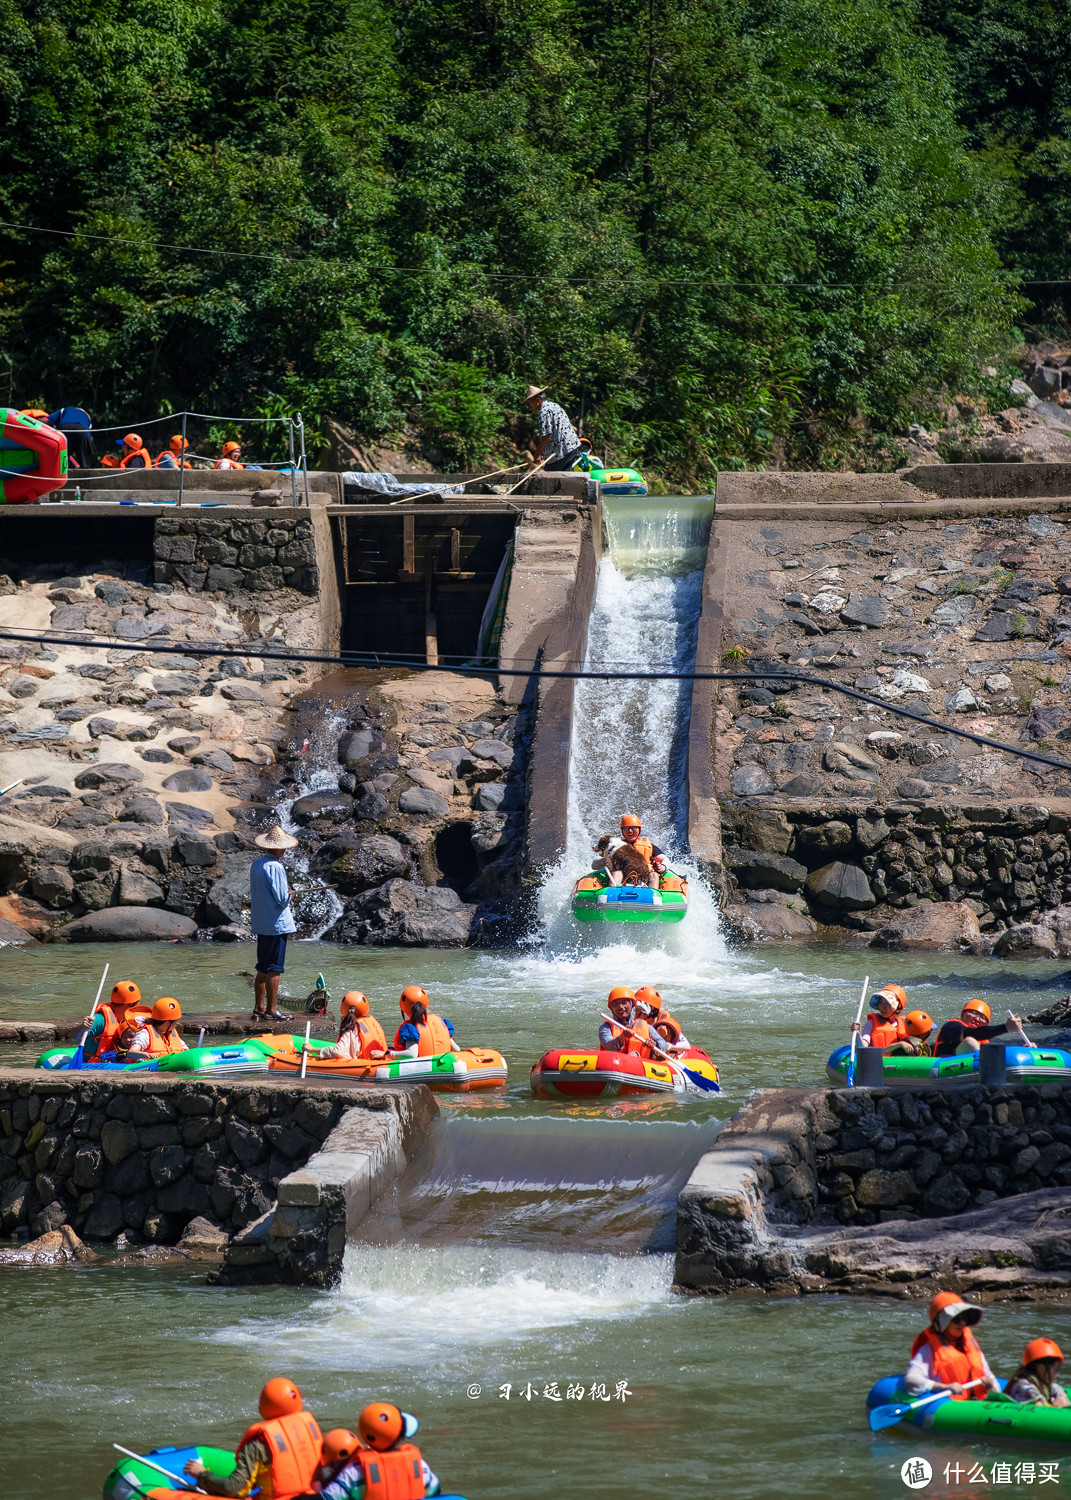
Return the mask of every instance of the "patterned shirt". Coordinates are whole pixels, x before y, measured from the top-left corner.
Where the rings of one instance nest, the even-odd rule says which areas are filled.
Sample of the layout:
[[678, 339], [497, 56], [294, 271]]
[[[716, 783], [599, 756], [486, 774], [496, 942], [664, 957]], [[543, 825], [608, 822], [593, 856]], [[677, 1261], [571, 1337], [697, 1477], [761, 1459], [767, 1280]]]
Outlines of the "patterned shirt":
[[579, 448], [580, 441], [567, 415], [561, 406], [544, 399], [539, 410], [539, 432], [541, 438], [549, 434], [551, 439], [543, 451], [543, 457], [549, 459], [563, 457]]

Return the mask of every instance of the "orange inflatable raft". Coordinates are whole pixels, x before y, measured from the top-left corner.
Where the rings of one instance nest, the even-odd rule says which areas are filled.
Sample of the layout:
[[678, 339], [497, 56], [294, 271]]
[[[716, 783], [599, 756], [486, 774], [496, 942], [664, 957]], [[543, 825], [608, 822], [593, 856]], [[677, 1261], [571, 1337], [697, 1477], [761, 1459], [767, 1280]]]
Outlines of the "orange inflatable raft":
[[[424, 1083], [433, 1090], [460, 1092], [502, 1086], [507, 1080], [507, 1064], [502, 1055], [493, 1049], [473, 1048], [431, 1056], [376, 1059], [339, 1059], [319, 1060], [311, 1047], [305, 1076], [321, 1078], [352, 1078], [378, 1082], [393, 1081], [415, 1081]], [[297, 1073], [301, 1071], [301, 1039], [295, 1046], [291, 1038], [278, 1038], [284, 1045], [270, 1056], [269, 1069]]]

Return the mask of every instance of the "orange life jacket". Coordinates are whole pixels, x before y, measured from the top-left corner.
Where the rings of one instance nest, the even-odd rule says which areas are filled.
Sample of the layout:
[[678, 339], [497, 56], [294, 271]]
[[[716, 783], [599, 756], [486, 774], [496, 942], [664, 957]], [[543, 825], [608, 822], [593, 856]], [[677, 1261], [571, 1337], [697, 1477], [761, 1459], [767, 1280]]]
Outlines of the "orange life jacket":
[[173, 1027], [165, 1038], [154, 1025], [150, 1023], [148, 1029], [150, 1038], [148, 1056], [153, 1057], [179, 1053], [186, 1050], [181, 1037], [177, 1030]]
[[244, 470], [246, 466], [244, 464], [238, 463], [230, 459], [221, 459], [214, 464], [214, 469], [219, 470], [225, 467], [230, 469], [239, 470]]
[[621, 1050], [628, 1054], [636, 1054], [649, 1059], [653, 1054], [648, 1044], [651, 1034], [650, 1028], [647, 1022], [637, 1018], [631, 1024], [631, 1031], [636, 1035], [631, 1035], [622, 1027], [614, 1024], [611, 1028], [614, 1040], [625, 1037], [625, 1044]]
[[102, 1004], [99, 1009], [99, 1013], [104, 1017], [104, 1026], [102, 1032], [97, 1040], [96, 1049], [91, 1056], [99, 1059], [106, 1054], [114, 1051], [119, 1037], [127, 1024], [126, 1016], [121, 1024], [110, 1004]]
[[271, 1453], [271, 1471], [267, 1482], [261, 1482], [259, 1493], [262, 1500], [292, 1500], [309, 1492], [314, 1474], [320, 1464], [323, 1438], [318, 1425], [310, 1412], [300, 1411], [280, 1417], [259, 1422], [250, 1427], [239, 1444], [239, 1452], [253, 1437], [260, 1437], [267, 1445]]
[[[927, 1327], [916, 1338], [911, 1349], [911, 1358], [928, 1342], [933, 1350], [934, 1379], [943, 1384], [959, 1383], [964, 1384], [984, 1377], [984, 1363], [981, 1350], [969, 1328], [964, 1330], [962, 1348], [945, 1340], [931, 1327]], [[975, 1386], [971, 1390], [952, 1395], [954, 1399], [985, 1399], [987, 1391], [985, 1386]]]
[[125, 455], [120, 462], [119, 467], [124, 469], [130, 466], [136, 468], [148, 468], [153, 466], [147, 449], [143, 445]]
[[406, 1443], [387, 1452], [362, 1451], [360, 1457], [365, 1479], [364, 1500], [421, 1500], [426, 1494], [421, 1453], [417, 1445]]
[[654, 854], [654, 848], [653, 844], [650, 840], [640, 836], [633, 842], [625, 841], [625, 847], [628, 847], [639, 853], [647, 862], [650, 867]]
[[864, 1032], [869, 1024], [869, 1045], [878, 1048], [883, 1048], [905, 1038], [907, 1034], [905, 1021], [899, 1015], [887, 1021], [875, 1012], [864, 1025]]
[[387, 1051], [387, 1042], [382, 1026], [374, 1016], [357, 1019], [356, 1026], [361, 1039], [361, 1056], [368, 1057], [376, 1050]]
[[179, 456], [171, 447], [161, 451], [157, 456], [154, 467], [158, 469], [161, 467], [161, 461], [166, 458], [170, 458], [176, 468], [192, 469], [192, 465]]

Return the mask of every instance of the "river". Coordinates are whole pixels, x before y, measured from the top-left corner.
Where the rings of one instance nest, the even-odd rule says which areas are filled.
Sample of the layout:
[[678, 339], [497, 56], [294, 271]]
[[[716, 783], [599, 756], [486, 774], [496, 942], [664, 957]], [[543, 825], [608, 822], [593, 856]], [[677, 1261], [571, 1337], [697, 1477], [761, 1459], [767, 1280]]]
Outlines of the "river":
[[[542, 926], [522, 952], [343, 949], [312, 941], [291, 945], [284, 990], [304, 996], [321, 970], [334, 997], [361, 987], [389, 1032], [403, 986], [419, 981], [464, 1042], [498, 1046], [511, 1066], [506, 1090], [439, 1100], [442, 1115], [425, 1150], [348, 1246], [342, 1285], [328, 1293], [278, 1288], [210, 1289], [200, 1274], [153, 1267], [7, 1271], [0, 1279], [0, 1308], [9, 1416], [5, 1493], [19, 1500], [90, 1500], [111, 1464], [113, 1439], [133, 1448], [197, 1439], [232, 1446], [247, 1426], [262, 1381], [275, 1372], [294, 1376], [324, 1426], [351, 1425], [365, 1401], [392, 1398], [421, 1416], [424, 1453], [445, 1484], [474, 1500], [611, 1500], [636, 1494], [867, 1499], [905, 1494], [899, 1467], [917, 1453], [935, 1466], [928, 1494], [979, 1495], [991, 1487], [943, 1483], [944, 1465], [1037, 1457], [867, 1430], [862, 1401], [872, 1380], [902, 1367], [923, 1312], [893, 1298], [684, 1299], [671, 1294], [674, 1195], [722, 1121], [760, 1085], [823, 1085], [825, 1057], [845, 1037], [863, 976], [904, 983], [914, 1004], [943, 1020], [973, 994], [1026, 1012], [1067, 991], [1070, 976], [1059, 963], [999, 963], [941, 955], [881, 956], [826, 946], [728, 952], [711, 897], [700, 888], [680, 928], [581, 932], [564, 912], [570, 879], [590, 859], [590, 842], [625, 810], [637, 810], [676, 864], [687, 866], [681, 792], [687, 697], [674, 685], [583, 685], [578, 696], [568, 853], [543, 890]], [[611, 545], [601, 567], [586, 660], [685, 665], [691, 659], [706, 506], [694, 502], [645, 514], [632, 502], [608, 507]], [[655, 984], [691, 1038], [722, 1066], [722, 1096], [591, 1105], [533, 1100], [528, 1069], [551, 1046], [591, 1044], [611, 986]], [[87, 1010], [103, 961], [150, 996], [175, 993], [189, 1010], [249, 1010], [249, 947], [146, 945], [5, 950], [0, 976], [0, 1018], [71, 1016]], [[1071, 1312], [1010, 1304], [986, 1311], [981, 1340], [998, 1373], [1010, 1374], [1026, 1339], [1044, 1333], [1071, 1344]], [[3, 1048], [0, 1061], [31, 1061], [25, 1049]]]

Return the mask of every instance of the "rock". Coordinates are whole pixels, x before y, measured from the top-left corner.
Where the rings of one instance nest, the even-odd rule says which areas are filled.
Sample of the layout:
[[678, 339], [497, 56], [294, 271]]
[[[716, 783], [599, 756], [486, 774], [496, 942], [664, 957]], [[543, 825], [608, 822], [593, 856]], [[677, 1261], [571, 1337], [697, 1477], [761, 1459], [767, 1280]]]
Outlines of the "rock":
[[145, 906], [164, 900], [164, 892], [155, 882], [142, 872], [124, 864], [120, 872], [118, 887], [118, 902], [120, 906]]
[[79, 773], [74, 779], [74, 787], [79, 790], [97, 790], [103, 788], [110, 790], [118, 790], [126, 786], [144, 782], [144, 773], [139, 768], [123, 763], [99, 763]]
[[383, 752], [388, 744], [383, 735], [370, 729], [357, 729], [342, 735], [338, 744], [338, 761], [344, 764], [363, 759], [371, 755]]
[[221, 749], [211, 749], [194, 753], [191, 757], [192, 766], [205, 767], [226, 774], [232, 774], [235, 769], [234, 762], [231, 756]]
[[359, 820], [377, 822], [387, 810], [388, 805], [385, 797], [378, 793], [371, 791], [366, 791], [363, 795], [359, 796], [353, 804], [353, 815], [355, 820]]
[[212, 839], [202, 833], [192, 830], [184, 830], [176, 835], [173, 847], [174, 857], [189, 868], [206, 868], [216, 863], [218, 852]]
[[880, 627], [886, 623], [890, 613], [888, 605], [880, 597], [851, 592], [847, 601], [840, 611], [840, 618], [847, 623], [861, 624], [871, 628]]
[[125, 1227], [126, 1219], [123, 1203], [115, 1193], [105, 1193], [98, 1198], [91, 1209], [84, 1226], [83, 1232], [89, 1240], [113, 1241]]
[[25, 947], [38, 945], [38, 940], [28, 931], [14, 922], [0, 917], [0, 947]]
[[809, 799], [825, 795], [832, 788], [825, 783], [821, 777], [810, 773], [802, 773], [786, 781], [781, 787], [781, 791], [786, 795], [794, 798]]
[[491, 761], [507, 771], [511, 767], [514, 757], [514, 750], [512, 746], [500, 741], [492, 739], [482, 739], [474, 742], [471, 752], [478, 758]]
[[249, 869], [256, 855], [251, 852], [228, 855], [225, 860], [224, 875], [210, 887], [205, 899], [205, 913], [208, 923], [241, 927], [246, 920], [246, 909], [249, 904]]
[[987, 691], [991, 693], [1001, 693], [1010, 691], [1012, 686], [1011, 680], [1005, 673], [997, 673], [984, 678], [984, 684]]
[[404, 813], [435, 817], [443, 817], [449, 813], [449, 802], [438, 793], [424, 787], [414, 786], [404, 791], [399, 798], [399, 810]]
[[67, 942], [168, 940], [189, 937], [196, 931], [197, 923], [191, 919], [174, 912], [146, 907], [116, 907], [96, 911], [54, 929], [53, 941]]
[[947, 694], [945, 700], [945, 707], [947, 712], [968, 712], [978, 707], [978, 701], [973, 692], [967, 688], [961, 688]]
[[1035, 637], [1037, 633], [1037, 621], [1030, 617], [1018, 614], [997, 613], [990, 617], [974, 635], [973, 640], [984, 642], [998, 642]]
[[305, 825], [319, 818], [328, 817], [340, 820], [349, 816], [353, 808], [353, 799], [339, 791], [332, 793], [312, 793], [296, 798], [291, 807], [291, 815], [297, 823]]
[[917, 1187], [909, 1171], [890, 1171], [874, 1169], [864, 1173], [855, 1189], [854, 1195], [860, 1207], [895, 1207], [905, 1203], [917, 1196]]
[[267, 746], [259, 743], [251, 744], [238, 740], [233, 743], [231, 753], [235, 761], [245, 762], [260, 766], [269, 766], [275, 764], [275, 756], [272, 750]]
[[862, 910], [875, 906], [877, 902], [864, 871], [857, 864], [835, 861], [811, 873], [806, 882], [806, 889], [809, 896], [822, 904], [849, 911]]
[[75, 1263], [82, 1264], [96, 1262], [100, 1257], [81, 1241], [69, 1224], [64, 1223], [28, 1243], [12, 1248], [0, 1249], [0, 1264], [54, 1265]]
[[220, 689], [221, 695], [228, 701], [265, 703], [263, 695], [245, 681], [230, 681], [223, 683]]
[[199, 737], [194, 735], [177, 735], [167, 742], [169, 748], [177, 753], [186, 754], [200, 746], [201, 741]]
[[111, 579], [105, 579], [96, 583], [94, 587], [95, 595], [110, 607], [117, 608], [130, 603], [130, 595], [119, 581]]
[[221, 1258], [229, 1241], [228, 1233], [203, 1216], [197, 1216], [188, 1223], [178, 1242], [180, 1248], [200, 1258]]
[[158, 695], [184, 697], [198, 693], [201, 683], [200, 677], [194, 673], [174, 672], [153, 677], [153, 687]]
[[[731, 815], [735, 842], [742, 847], [764, 853], [787, 854], [792, 841], [793, 829], [784, 813], [760, 806], [749, 806], [733, 809]], [[725, 831], [729, 832], [728, 811], [723, 816]]]
[[993, 955], [1000, 958], [1032, 959], [1037, 958], [1054, 958], [1060, 956], [1055, 930], [1043, 924], [1021, 923], [1009, 927], [999, 934], [993, 947]]
[[969, 947], [980, 939], [981, 934], [976, 913], [963, 902], [921, 902], [916, 906], [890, 913], [885, 925], [875, 932], [871, 947], [893, 951], [959, 951]]
[[69, 873], [64, 867], [56, 865], [43, 865], [35, 870], [31, 880], [31, 889], [35, 897], [48, 905], [62, 909], [71, 905], [75, 886]]
[[967, 594], [954, 596], [938, 605], [928, 618], [931, 623], [953, 626], [961, 625], [973, 611], [975, 604], [974, 598]]
[[179, 793], [202, 792], [211, 790], [213, 785], [212, 778], [203, 771], [190, 767], [185, 767], [168, 776], [161, 784], [165, 790]]
[[789, 892], [799, 891], [807, 878], [807, 867], [786, 856], [767, 854], [731, 846], [725, 852], [725, 862], [739, 883], [746, 888], [757, 889], [771, 888]]
[[783, 942], [798, 938], [809, 939], [818, 931], [818, 924], [804, 912], [775, 903], [757, 905], [730, 905], [722, 910], [732, 936], [737, 942]]
[[183, 803], [168, 801], [166, 805], [172, 824], [188, 824], [198, 827], [205, 826], [213, 822], [212, 814], [206, 809]]
[[358, 837], [351, 847], [331, 865], [332, 877], [344, 893], [353, 894], [377, 886], [394, 877], [403, 877], [409, 873], [410, 859], [398, 840], [386, 835], [377, 834]]
[[971, 1194], [960, 1178], [951, 1172], [946, 1172], [933, 1180], [922, 1196], [921, 1206], [924, 1214], [928, 1217], [939, 1217], [960, 1212], [969, 1202]]
[[478, 787], [475, 799], [477, 808], [483, 811], [496, 812], [502, 808], [506, 797], [506, 786], [502, 783], [483, 783]]
[[849, 742], [843, 741], [832, 741], [828, 750], [839, 755], [851, 766], [865, 772], [878, 773], [880, 769], [872, 759]]
[[823, 588], [810, 600], [810, 607], [823, 614], [836, 614], [847, 604], [847, 600], [830, 588]]
[[764, 768], [754, 763], [748, 763], [735, 769], [732, 775], [732, 790], [735, 796], [767, 795], [775, 791], [775, 784]]
[[1054, 734], [1061, 728], [1066, 710], [1059, 704], [1033, 707], [1019, 737], [1023, 740], [1036, 742]]
[[358, 896], [347, 905], [344, 915], [326, 936], [328, 940], [381, 946], [399, 944], [405, 946], [465, 946], [469, 940], [476, 906], [463, 904], [454, 890], [439, 887], [425, 888], [404, 879], [393, 879]]
[[891, 680], [892, 685], [904, 692], [923, 693], [933, 692], [932, 686], [927, 679], [904, 668], [897, 668], [893, 673]]
[[1066, 1025], [1071, 1018], [1071, 995], [1067, 995], [1055, 1001], [1050, 1005], [1026, 1016], [1026, 1022], [1048, 1027]]

